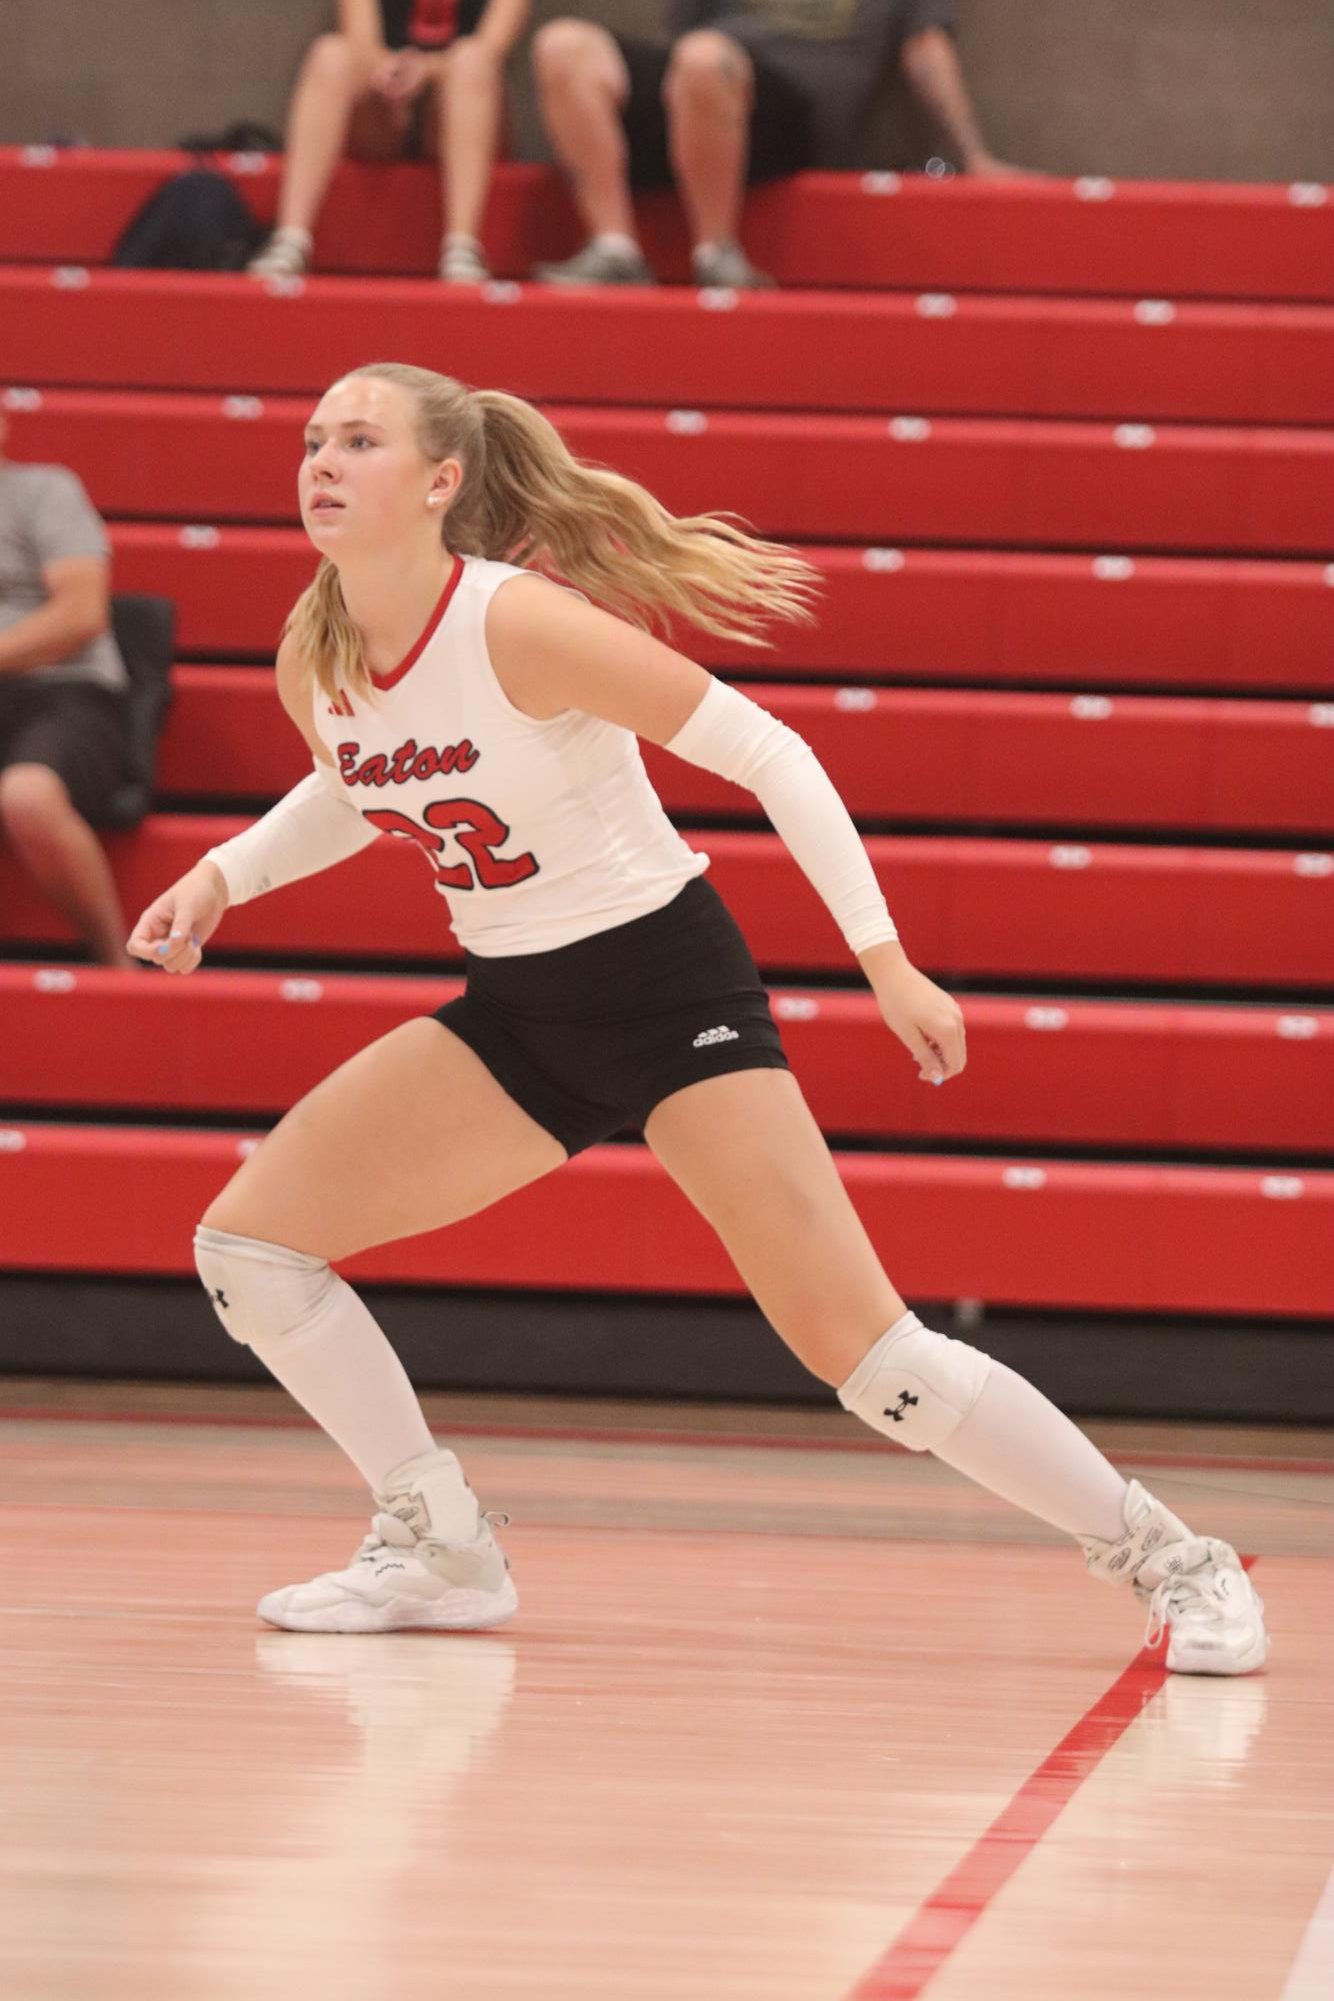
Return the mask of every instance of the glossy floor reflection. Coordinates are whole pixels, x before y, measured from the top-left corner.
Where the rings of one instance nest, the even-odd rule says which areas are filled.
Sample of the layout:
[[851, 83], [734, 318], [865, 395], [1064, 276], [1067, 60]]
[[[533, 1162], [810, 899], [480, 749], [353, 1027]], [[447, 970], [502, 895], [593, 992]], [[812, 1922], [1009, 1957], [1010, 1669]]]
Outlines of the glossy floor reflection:
[[1334, 1500], [1327, 1440], [1118, 1430], [1110, 1450], [1187, 1517], [1254, 1550], [1277, 1641], [1267, 1675], [1235, 1683], [1168, 1679], [1098, 1758], [1006, 1883], [918, 1985], [905, 1985], [892, 1941], [1136, 1655], [1142, 1628], [1132, 1603], [1087, 1579], [1065, 1543], [922, 1459], [837, 1446], [849, 1433], [825, 1418], [448, 1403], [432, 1414], [442, 1436], [453, 1428], [485, 1505], [507, 1508], [521, 1615], [497, 1635], [329, 1636], [273, 1633], [252, 1616], [259, 1592], [344, 1560], [362, 1533], [356, 1481], [314, 1431], [272, 1421], [285, 1407], [264, 1394], [6, 1384], [0, 1391], [0, 1532], [5, 1580], [0, 1608], [0, 1992], [16, 2001], [127, 1996], [203, 2001], [549, 1998], [565, 2001], [836, 2001], [924, 1992], [934, 2001], [1179, 1995], [1308, 2001], [1334, 1969], [1312, 1921], [1334, 1863]]

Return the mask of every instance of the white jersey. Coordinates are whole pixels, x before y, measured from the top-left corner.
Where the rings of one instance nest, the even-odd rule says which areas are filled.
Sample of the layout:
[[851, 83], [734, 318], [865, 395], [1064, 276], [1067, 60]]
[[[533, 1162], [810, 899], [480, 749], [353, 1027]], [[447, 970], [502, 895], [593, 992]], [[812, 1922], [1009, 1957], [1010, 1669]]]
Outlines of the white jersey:
[[692, 851], [672, 827], [648, 779], [633, 732], [573, 709], [543, 722], [511, 705], [496, 678], [485, 640], [485, 615], [495, 589], [521, 571], [510, 565], [471, 557], [461, 559], [420, 642], [393, 673], [376, 679], [375, 700], [345, 693], [337, 706], [317, 689], [314, 723], [355, 806], [374, 826], [419, 845], [461, 945], [479, 956], [520, 955], [557, 948], [656, 910], [709, 865], [707, 857]]

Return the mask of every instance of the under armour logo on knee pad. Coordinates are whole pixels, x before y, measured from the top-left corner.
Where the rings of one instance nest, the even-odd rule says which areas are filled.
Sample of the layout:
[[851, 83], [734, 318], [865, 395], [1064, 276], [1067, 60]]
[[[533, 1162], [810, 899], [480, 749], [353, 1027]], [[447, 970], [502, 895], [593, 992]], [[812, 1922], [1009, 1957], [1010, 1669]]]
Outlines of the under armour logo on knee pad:
[[229, 1304], [225, 1297], [224, 1289], [220, 1286], [209, 1295], [221, 1310], [228, 1310]]
[[921, 1324], [916, 1315], [908, 1311], [874, 1346], [839, 1391], [840, 1403], [874, 1429], [910, 1451], [937, 1451], [977, 1403], [992, 1366], [990, 1358], [964, 1343], [947, 1338]]

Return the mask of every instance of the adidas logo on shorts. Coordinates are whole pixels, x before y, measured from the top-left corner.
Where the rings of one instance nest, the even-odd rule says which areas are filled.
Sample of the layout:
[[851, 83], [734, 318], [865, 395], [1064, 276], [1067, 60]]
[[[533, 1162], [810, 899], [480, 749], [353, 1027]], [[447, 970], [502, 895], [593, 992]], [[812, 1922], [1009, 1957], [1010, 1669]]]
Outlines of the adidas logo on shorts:
[[692, 1046], [697, 1049], [740, 1039], [737, 1031], [725, 1026], [720, 1026], [702, 1032], [694, 1038]]

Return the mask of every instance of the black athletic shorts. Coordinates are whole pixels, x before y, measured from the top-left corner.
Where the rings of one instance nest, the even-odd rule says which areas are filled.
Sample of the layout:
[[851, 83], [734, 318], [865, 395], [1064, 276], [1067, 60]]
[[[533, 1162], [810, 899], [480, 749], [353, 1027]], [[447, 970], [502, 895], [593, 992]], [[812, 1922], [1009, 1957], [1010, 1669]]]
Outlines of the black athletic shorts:
[[[754, 72], [755, 86], [751, 118], [747, 179], [753, 184], [810, 168], [814, 160], [811, 103], [795, 82], [748, 51]], [[629, 72], [631, 91], [621, 115], [629, 146], [631, 186], [643, 190], [670, 184], [673, 178], [662, 92], [671, 51], [649, 44], [617, 37], [617, 43]]]
[[748, 1069], [789, 1067], [764, 988], [744, 937], [717, 893], [703, 877], [695, 877], [663, 908], [559, 949], [498, 959], [467, 955], [467, 991], [438, 1010], [434, 1016], [474, 1050], [509, 1096], [572, 1155], [628, 1126], [642, 1126], [656, 1105], [675, 1091], [705, 1078]]
[[91, 822], [101, 818], [125, 776], [126, 750], [125, 700], [119, 691], [79, 681], [45, 681], [21, 674], [0, 677], [0, 769], [28, 762], [52, 768], [64, 782], [76, 809]]

